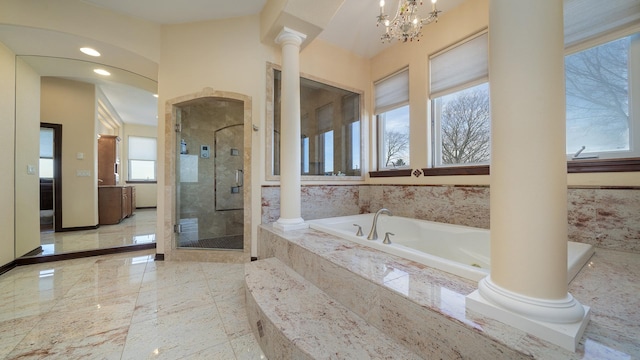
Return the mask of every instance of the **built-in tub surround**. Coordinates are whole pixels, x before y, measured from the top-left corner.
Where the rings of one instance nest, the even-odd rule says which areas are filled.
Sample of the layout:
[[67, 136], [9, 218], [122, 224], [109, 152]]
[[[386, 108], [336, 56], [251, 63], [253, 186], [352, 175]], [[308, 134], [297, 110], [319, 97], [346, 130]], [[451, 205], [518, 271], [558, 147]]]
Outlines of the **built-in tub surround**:
[[495, 320], [465, 309], [465, 297], [477, 288], [477, 283], [445, 272], [312, 229], [284, 233], [273, 229], [271, 225], [260, 225], [258, 233], [258, 258], [276, 257], [316, 286], [374, 326], [425, 358], [514, 359], [518, 358], [555, 359], [628, 359], [640, 358], [640, 329], [637, 325], [640, 321], [640, 299], [637, 295], [640, 291], [640, 255], [598, 248], [590, 260], [569, 285], [569, 292], [582, 302], [591, 306], [591, 319], [574, 353], [503, 324]]
[[[490, 234], [489, 230], [464, 226], [447, 224], [407, 218], [405, 217], [380, 215], [377, 221], [377, 228], [379, 236], [378, 240], [369, 240], [364, 236], [357, 236], [355, 224], [361, 226], [366, 233], [372, 225], [374, 214], [365, 214], [314, 220], [309, 220], [310, 227], [345, 239], [436, 268], [477, 282], [490, 274]], [[568, 242], [568, 282], [573, 278], [593, 254], [594, 250], [592, 246], [588, 244]], [[391, 244], [383, 244], [383, 238], [386, 232], [390, 233]]]
[[[394, 215], [426, 220], [489, 229], [489, 206], [490, 190], [488, 186], [414, 185], [306, 185], [301, 188], [302, 204], [302, 217], [307, 220], [374, 212], [383, 207], [392, 211]], [[567, 190], [568, 222], [568, 239], [572, 241], [590, 244], [596, 247], [635, 253], [640, 253], [640, 187], [617, 188], [613, 187], [572, 187]], [[279, 218], [279, 199], [280, 189], [276, 186], [262, 186], [262, 223], [272, 223]]]

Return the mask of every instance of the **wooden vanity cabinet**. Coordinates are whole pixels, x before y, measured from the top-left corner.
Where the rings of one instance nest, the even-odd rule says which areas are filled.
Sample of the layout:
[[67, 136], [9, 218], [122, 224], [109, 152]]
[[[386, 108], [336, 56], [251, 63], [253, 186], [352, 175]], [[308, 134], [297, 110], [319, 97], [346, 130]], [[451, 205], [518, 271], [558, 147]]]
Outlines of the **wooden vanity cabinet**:
[[116, 185], [119, 180], [119, 144], [120, 138], [114, 135], [100, 135], [98, 142], [98, 173], [99, 185]]
[[135, 187], [131, 186], [98, 186], [99, 225], [117, 224], [124, 219], [132, 215], [135, 211]]

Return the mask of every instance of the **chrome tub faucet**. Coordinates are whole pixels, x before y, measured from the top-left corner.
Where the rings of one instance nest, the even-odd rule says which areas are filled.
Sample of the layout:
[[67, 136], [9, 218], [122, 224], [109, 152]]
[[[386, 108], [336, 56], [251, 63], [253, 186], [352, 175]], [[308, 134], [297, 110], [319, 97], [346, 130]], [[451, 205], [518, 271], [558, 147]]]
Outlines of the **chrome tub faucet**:
[[393, 215], [390, 210], [386, 209], [387, 208], [382, 208], [375, 213], [371, 230], [367, 238], [369, 240], [376, 240], [378, 239], [377, 230], [377, 224], [378, 218], [380, 214], [386, 214], [390, 216], [394, 216]]

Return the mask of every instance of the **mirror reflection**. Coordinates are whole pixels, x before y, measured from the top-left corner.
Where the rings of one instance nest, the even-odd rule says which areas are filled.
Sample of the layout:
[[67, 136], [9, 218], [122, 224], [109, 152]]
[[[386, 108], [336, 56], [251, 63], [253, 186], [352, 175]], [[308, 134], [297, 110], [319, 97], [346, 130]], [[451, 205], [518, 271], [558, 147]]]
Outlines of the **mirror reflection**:
[[[361, 125], [360, 118], [361, 94], [301, 77], [300, 81], [301, 133], [301, 174], [309, 176], [361, 176]], [[280, 100], [281, 88], [281, 71], [274, 69], [274, 85], [273, 164], [273, 175], [280, 175], [280, 128], [281, 104]]]
[[[156, 160], [157, 114], [156, 81], [125, 70], [89, 61], [41, 56], [19, 56], [16, 62], [16, 247], [21, 252], [28, 252], [27, 256], [37, 256], [89, 251], [138, 245], [154, 247], [156, 232]], [[98, 75], [93, 71], [98, 67], [110, 75]], [[138, 143], [144, 144], [143, 149], [136, 149]], [[38, 237], [39, 245], [33, 242]]]

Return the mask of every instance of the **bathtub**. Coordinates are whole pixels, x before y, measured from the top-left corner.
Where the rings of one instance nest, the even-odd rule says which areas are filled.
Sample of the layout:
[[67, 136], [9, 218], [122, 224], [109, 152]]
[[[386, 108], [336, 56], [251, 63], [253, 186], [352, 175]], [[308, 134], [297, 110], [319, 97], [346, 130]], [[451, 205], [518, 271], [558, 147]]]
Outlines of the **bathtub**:
[[[398, 256], [472, 280], [477, 281], [487, 276], [490, 271], [490, 245], [489, 230], [464, 226], [441, 223], [395, 216], [379, 215], [377, 228], [378, 240], [367, 240], [367, 236], [371, 228], [374, 214], [357, 215], [311, 220], [307, 221], [310, 228], [327, 233]], [[571, 281], [582, 267], [594, 253], [593, 247], [588, 244], [573, 242], [568, 242], [568, 276], [567, 283]], [[382, 244], [386, 232], [395, 233], [391, 237], [391, 244]], [[363, 236], [356, 236], [357, 228], [354, 224], [362, 226]]]

